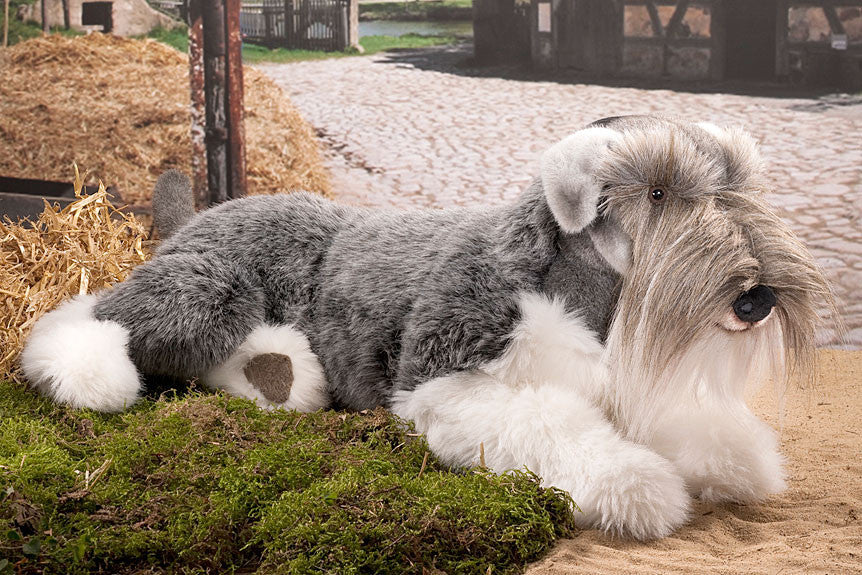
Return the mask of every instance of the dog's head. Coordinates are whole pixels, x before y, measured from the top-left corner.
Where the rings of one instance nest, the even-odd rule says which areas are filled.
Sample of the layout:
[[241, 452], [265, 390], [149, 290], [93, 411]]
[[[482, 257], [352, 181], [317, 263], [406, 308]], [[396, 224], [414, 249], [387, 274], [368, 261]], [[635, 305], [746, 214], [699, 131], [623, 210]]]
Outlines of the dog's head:
[[[830, 290], [807, 249], [770, 207], [765, 197], [770, 188], [756, 142], [742, 130], [652, 117], [621, 117], [599, 121], [565, 139], [544, 154], [541, 178], [549, 206], [562, 230], [567, 233], [589, 232], [596, 247], [624, 278], [608, 340], [610, 366], [616, 377], [617, 393], [658, 396], [659, 388], [680, 392], [686, 380], [717, 395], [728, 394], [737, 397], [753, 374], [783, 378], [797, 368], [808, 369], [812, 361], [815, 329], [820, 307], [832, 308]], [[631, 420], [636, 414], [617, 413], [618, 419]]]

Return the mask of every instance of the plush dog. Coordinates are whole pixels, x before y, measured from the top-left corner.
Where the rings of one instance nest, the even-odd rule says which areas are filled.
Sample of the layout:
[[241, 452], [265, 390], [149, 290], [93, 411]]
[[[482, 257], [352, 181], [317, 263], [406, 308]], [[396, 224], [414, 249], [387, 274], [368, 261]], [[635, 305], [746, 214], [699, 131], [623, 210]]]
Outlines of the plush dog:
[[238, 199], [194, 215], [188, 182], [178, 173], [166, 173], [157, 184], [153, 208], [165, 240], [154, 259], [138, 267], [125, 282], [95, 295], [78, 297], [43, 317], [34, 327], [22, 356], [22, 368], [32, 384], [61, 403], [107, 411], [121, 410], [137, 400], [144, 374], [202, 379], [207, 385], [256, 400], [261, 406], [309, 410], [334, 406], [358, 410], [383, 405], [416, 424], [438, 457], [453, 465], [476, 465], [482, 448], [486, 465], [497, 472], [527, 466], [550, 484], [569, 491], [579, 506], [578, 523], [641, 539], [665, 536], [686, 521], [692, 495], [711, 500], [757, 501], [785, 487], [775, 433], [748, 410], [741, 395], [747, 381], [810, 363], [818, 302], [829, 301], [829, 290], [807, 251], [766, 203], [764, 171], [754, 141], [741, 130], [650, 117], [604, 119], [571, 135], [544, 154], [540, 175], [514, 204], [504, 207], [399, 212], [345, 207], [306, 193]]

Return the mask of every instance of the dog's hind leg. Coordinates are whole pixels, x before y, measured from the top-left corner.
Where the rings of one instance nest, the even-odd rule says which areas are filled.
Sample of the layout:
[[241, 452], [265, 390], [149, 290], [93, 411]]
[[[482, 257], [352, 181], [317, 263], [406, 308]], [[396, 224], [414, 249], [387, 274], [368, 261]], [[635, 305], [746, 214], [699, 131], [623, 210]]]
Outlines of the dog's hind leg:
[[203, 381], [209, 386], [227, 391], [231, 394], [251, 398], [263, 407], [275, 407], [308, 412], [326, 407], [330, 404], [324, 371], [317, 357], [312, 351], [305, 335], [292, 326], [286, 325], [273, 326], [264, 324], [255, 328], [229, 358], [203, 375]]
[[400, 391], [393, 396], [392, 409], [400, 417], [414, 421], [418, 431], [425, 434], [433, 452], [447, 464], [465, 466], [478, 465], [483, 450], [485, 464], [496, 473], [526, 467], [541, 476], [544, 484], [559, 487], [569, 492], [580, 509], [574, 511], [577, 524], [639, 539], [650, 539], [667, 535], [686, 521], [690, 503], [683, 481], [669, 461], [647, 448], [622, 439], [599, 409], [569, 387], [556, 384], [511, 386], [482, 371], [470, 371], [430, 380], [411, 391]]
[[141, 374], [188, 378], [200, 376], [227, 360], [253, 330], [264, 322], [265, 297], [257, 275], [217, 255], [188, 253], [161, 256], [136, 268], [126, 281], [96, 295], [76, 299], [45, 315], [37, 322], [22, 354], [22, 369], [32, 384], [56, 400], [77, 407], [87, 407], [104, 411], [118, 411], [134, 402], [141, 391]]
[[126, 281], [99, 295], [93, 311], [96, 319], [115, 322], [125, 328], [129, 335], [129, 355], [141, 373], [186, 378], [198, 377], [227, 359], [254, 328], [265, 321], [265, 297], [258, 275], [216, 254], [187, 253], [160, 256], [136, 268]]
[[289, 326], [273, 326], [265, 323], [266, 299], [259, 277], [247, 269], [217, 255], [201, 254], [172, 254], [159, 257], [136, 270], [134, 275], [102, 298], [95, 311], [98, 318], [115, 321], [129, 330], [131, 358], [143, 373], [160, 374], [183, 378], [200, 377], [206, 385], [254, 400], [262, 407], [283, 407], [311, 411], [327, 405], [323, 372], [304, 335]]

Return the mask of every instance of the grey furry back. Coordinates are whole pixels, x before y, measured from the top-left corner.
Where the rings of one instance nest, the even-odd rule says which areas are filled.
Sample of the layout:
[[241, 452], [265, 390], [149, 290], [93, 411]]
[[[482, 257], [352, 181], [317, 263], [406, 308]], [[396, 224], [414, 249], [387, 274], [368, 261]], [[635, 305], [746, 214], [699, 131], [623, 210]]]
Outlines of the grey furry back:
[[159, 177], [154, 188], [152, 202], [154, 223], [161, 239], [167, 239], [192, 218], [195, 214], [193, 191], [189, 180], [184, 174], [175, 170], [169, 170]]
[[[519, 317], [518, 301], [521, 291], [565, 297], [569, 310], [578, 310], [588, 326], [603, 337], [612, 308], [617, 275], [597, 253], [587, 233], [571, 236], [563, 235], [550, 210], [538, 179], [514, 204], [506, 207], [443, 210], [381, 211], [342, 206], [310, 194], [250, 197], [229, 202], [200, 213], [160, 246], [156, 259], [135, 271], [138, 281], [125, 282], [104, 295], [96, 309], [96, 317], [159, 330], [160, 338], [132, 336], [133, 360], [145, 373], [158, 367], [146, 357], [159, 357], [158, 365], [169, 364], [169, 375], [201, 373], [225, 358], [257, 321], [293, 324], [306, 334], [325, 371], [334, 405], [358, 409], [387, 405], [394, 389], [411, 389], [430, 378], [477, 367], [500, 356]], [[148, 297], [154, 291], [170, 292], [186, 303], [178, 310], [159, 309]], [[208, 350], [193, 350], [199, 336], [183, 327], [200, 323], [212, 326]], [[188, 269], [192, 278], [181, 284], [172, 281], [171, 266]], [[202, 291], [207, 282], [214, 286], [214, 295]], [[156, 340], [171, 344], [151, 350]]]

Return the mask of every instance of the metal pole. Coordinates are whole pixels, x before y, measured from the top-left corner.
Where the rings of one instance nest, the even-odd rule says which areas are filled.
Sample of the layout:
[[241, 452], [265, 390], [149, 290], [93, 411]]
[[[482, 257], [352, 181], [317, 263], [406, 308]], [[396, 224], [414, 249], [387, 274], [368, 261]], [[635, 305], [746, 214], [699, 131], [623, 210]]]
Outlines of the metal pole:
[[201, 209], [208, 207], [209, 203], [207, 176], [207, 150], [205, 138], [206, 128], [206, 105], [204, 87], [203, 27], [202, 10], [202, 0], [189, 0], [187, 10], [189, 29], [189, 63], [191, 98], [192, 182], [196, 208]]

